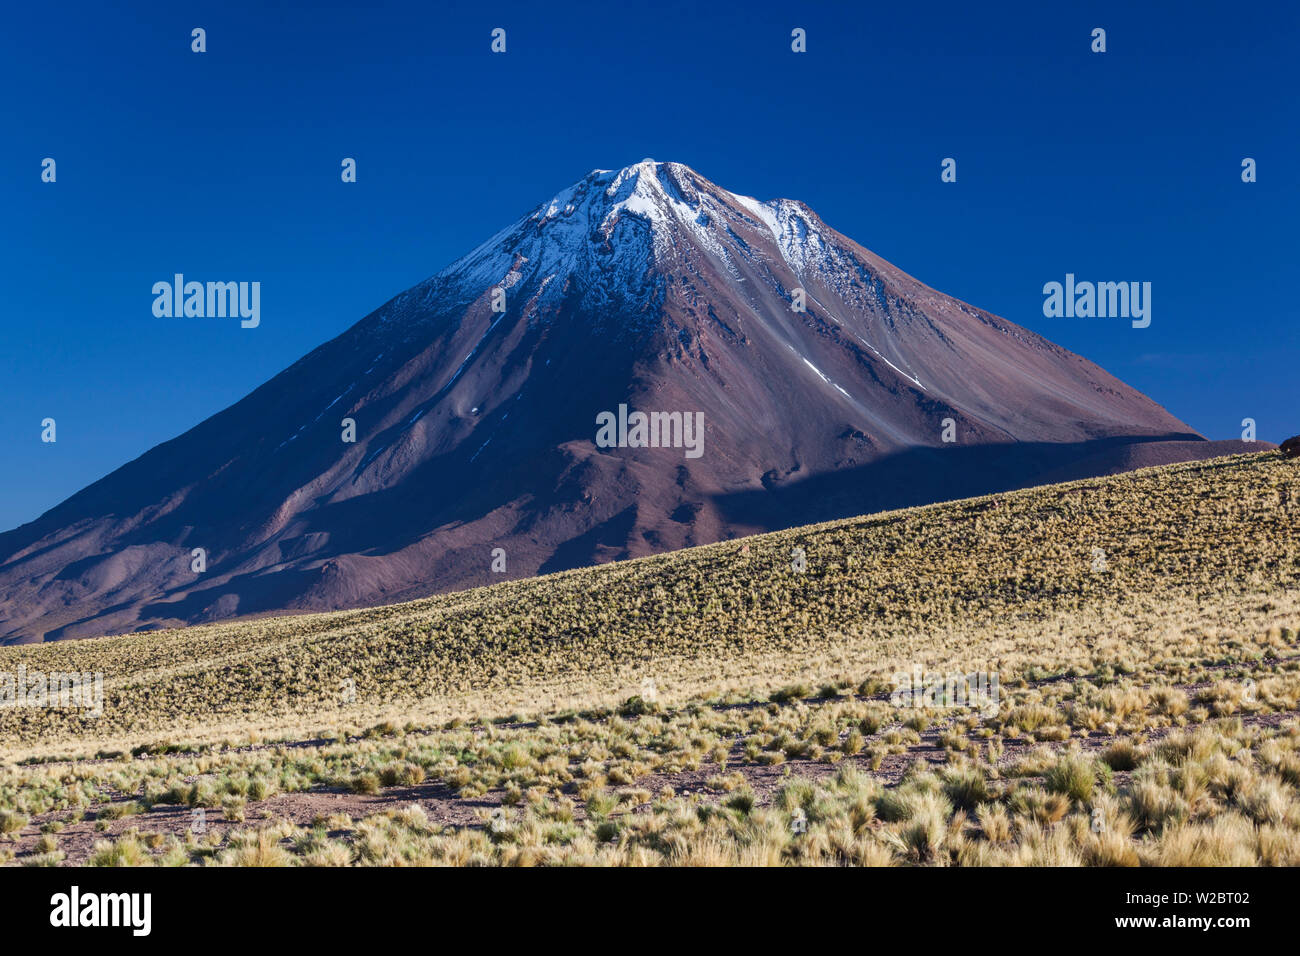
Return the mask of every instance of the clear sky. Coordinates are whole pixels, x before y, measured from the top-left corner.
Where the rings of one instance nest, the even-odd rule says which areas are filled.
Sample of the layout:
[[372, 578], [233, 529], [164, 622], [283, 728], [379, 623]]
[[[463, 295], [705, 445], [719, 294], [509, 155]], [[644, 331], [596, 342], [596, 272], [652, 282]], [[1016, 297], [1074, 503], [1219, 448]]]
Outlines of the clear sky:
[[[9, 6], [0, 51], [5, 108], [0, 118], [0, 449], [0, 530], [28, 521], [85, 485], [216, 412], [593, 168], [617, 168], [647, 157], [683, 162], [740, 194], [803, 199], [830, 224], [931, 286], [1020, 323], [1094, 360], [1211, 438], [1240, 437], [1242, 418], [1256, 418], [1260, 437], [1276, 441], [1298, 432], [1296, 256], [1300, 7], [1291, 2], [1099, 3], [619, 2], [593, 3], [299, 3], [20, 4]], [[262, 325], [249, 331], [233, 320], [154, 318], [151, 286], [179, 271], [196, 280], [260, 280]], [[1070, 272], [1085, 280], [1152, 282], [1152, 325], [1139, 330], [1123, 319], [1044, 318], [1042, 286]], [[358, 182], [340, 182], [342, 157], [357, 158]], [[1258, 183], [1241, 182], [1242, 158], [1258, 160]], [[940, 182], [942, 158], [957, 159], [957, 183]], [[207, 30], [207, 53], [191, 53], [191, 28]], [[492, 28], [506, 28], [507, 53], [490, 52]], [[57, 444], [40, 442], [44, 417], [57, 419]], [[790, 51], [792, 28], [807, 30], [807, 54]], [[1107, 53], [1090, 52], [1094, 27], [1107, 30]], [[40, 182], [43, 158], [57, 160], [57, 182]]]

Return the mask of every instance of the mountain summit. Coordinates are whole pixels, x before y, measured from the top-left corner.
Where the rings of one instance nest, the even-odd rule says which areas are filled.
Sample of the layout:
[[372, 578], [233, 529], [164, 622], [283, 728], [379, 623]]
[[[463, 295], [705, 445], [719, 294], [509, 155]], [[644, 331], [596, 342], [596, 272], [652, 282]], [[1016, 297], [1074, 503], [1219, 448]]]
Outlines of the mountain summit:
[[[1212, 443], [1097, 366], [1010, 322], [932, 290], [834, 230], [800, 201], [760, 201], [723, 190], [685, 165], [647, 160], [616, 171], [593, 171], [434, 276], [404, 292], [237, 403], [91, 485], [31, 523], [0, 536], [0, 642], [83, 637], [275, 611], [357, 607], [660, 551], [818, 520], [1240, 450], [1237, 443]], [[696, 422], [699, 455], [682, 446]]]

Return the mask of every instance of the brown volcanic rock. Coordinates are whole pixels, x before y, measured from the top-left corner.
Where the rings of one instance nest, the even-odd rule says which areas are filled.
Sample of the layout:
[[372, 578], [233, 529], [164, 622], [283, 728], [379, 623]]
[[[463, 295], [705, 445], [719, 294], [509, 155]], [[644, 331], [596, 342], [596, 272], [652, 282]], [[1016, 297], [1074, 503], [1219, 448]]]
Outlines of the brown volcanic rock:
[[1300, 457], [1300, 434], [1287, 439], [1280, 444], [1279, 448], [1284, 457], [1289, 458]]
[[[505, 548], [509, 578], [641, 555], [827, 518], [1036, 484], [1049, 474], [1093, 474], [1225, 452], [1095, 365], [1014, 324], [932, 290], [828, 227], [803, 204], [784, 200], [763, 203], [722, 190], [685, 166], [647, 161], [616, 172], [595, 171], [432, 278], [401, 294], [228, 409], [98, 481], [31, 523], [0, 536], [0, 642], [79, 637], [276, 611], [329, 609], [390, 602], [502, 579], [489, 571], [492, 548]], [[704, 454], [690, 459], [681, 448], [598, 448], [596, 416], [622, 404], [639, 411], [703, 412]], [[190, 572], [190, 550], [207, 551], [207, 572]], [[357, 421], [356, 443], [339, 440], [343, 417]], [[944, 419], [953, 421], [957, 442], [941, 442]], [[792, 309], [796, 288], [806, 291], [806, 312]], [[496, 288], [505, 289], [505, 312], [492, 311]]]

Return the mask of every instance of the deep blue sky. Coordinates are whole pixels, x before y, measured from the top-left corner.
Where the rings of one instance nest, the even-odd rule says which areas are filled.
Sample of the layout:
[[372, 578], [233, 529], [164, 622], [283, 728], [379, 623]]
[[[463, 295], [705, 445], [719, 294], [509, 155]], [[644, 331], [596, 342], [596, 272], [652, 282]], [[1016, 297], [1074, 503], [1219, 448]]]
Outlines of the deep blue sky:
[[[365, 12], [308, 4], [206, 3], [12, 5], [0, 43], [5, 108], [0, 120], [0, 398], [0, 530], [28, 521], [96, 478], [211, 415], [587, 172], [651, 158], [684, 162], [733, 192], [804, 200], [832, 225], [928, 284], [1022, 324], [1099, 363], [1211, 438], [1239, 437], [1242, 417], [1257, 418], [1260, 437], [1276, 441], [1298, 431], [1296, 304], [1298, 15], [1295, 3], [1168, 3], [616, 3], [367, 3]], [[150, 285], [179, 271], [192, 278], [262, 281], [262, 326], [243, 331], [234, 320], [153, 318]], [[1041, 286], [1069, 271], [1083, 278], [1153, 282], [1153, 325], [1139, 331], [1123, 320], [1044, 319]], [[339, 182], [343, 156], [359, 160], [359, 183]], [[489, 53], [491, 28], [508, 29], [508, 53]], [[958, 159], [958, 183], [940, 183], [940, 159]], [[40, 443], [40, 420], [57, 418], [58, 444]], [[208, 53], [190, 53], [190, 28], [207, 29]], [[792, 27], [807, 29], [809, 53], [790, 53]], [[1242, 157], [1258, 160], [1259, 183], [1240, 182]], [[1108, 53], [1090, 53], [1090, 31], [1107, 29]], [[58, 183], [40, 183], [40, 161], [56, 158]]]

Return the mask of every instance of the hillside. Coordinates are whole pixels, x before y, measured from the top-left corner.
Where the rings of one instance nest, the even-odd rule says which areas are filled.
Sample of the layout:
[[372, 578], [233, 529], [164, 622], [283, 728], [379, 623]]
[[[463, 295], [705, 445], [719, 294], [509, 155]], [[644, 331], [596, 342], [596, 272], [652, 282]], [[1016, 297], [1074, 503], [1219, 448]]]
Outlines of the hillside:
[[[1290, 597], [1300, 584], [1300, 557], [1293, 546], [1300, 523], [1300, 470], [1272, 452], [1175, 466], [839, 521], [368, 610], [287, 617], [39, 646], [0, 649], [0, 667], [105, 673], [105, 714], [95, 721], [53, 711], [39, 720], [21, 710], [0, 711], [0, 741], [4, 744], [156, 739], [169, 734], [211, 739], [231, 729], [326, 725], [357, 715], [495, 716], [629, 697], [645, 676], [682, 695], [803, 676], [817, 680], [840, 672], [885, 675], [916, 659], [936, 668], [977, 666], [1010, 659], [1052, 670], [1103, 662], [1105, 654], [1141, 655], [1147, 642], [1180, 636], [1189, 646], [1236, 627], [1276, 625], [1286, 616], [1247, 595]], [[792, 570], [792, 548], [807, 553], [807, 572]], [[1107, 573], [1092, 572], [1095, 547], [1105, 551]], [[355, 682], [356, 704], [341, 703], [345, 680]]]
[[[1300, 469], [1270, 451], [862, 517], [370, 610], [262, 620], [78, 642], [0, 649], [0, 670], [104, 671], [105, 710], [98, 720], [52, 710], [0, 709], [0, 814], [18, 859], [142, 862], [158, 852], [169, 862], [395, 862], [590, 862], [1127, 863], [1300, 862], [1300, 556]], [[994, 671], [1003, 693], [993, 710], [891, 702], [895, 673]], [[196, 836], [184, 805], [210, 808], [210, 830]]]

